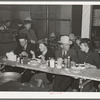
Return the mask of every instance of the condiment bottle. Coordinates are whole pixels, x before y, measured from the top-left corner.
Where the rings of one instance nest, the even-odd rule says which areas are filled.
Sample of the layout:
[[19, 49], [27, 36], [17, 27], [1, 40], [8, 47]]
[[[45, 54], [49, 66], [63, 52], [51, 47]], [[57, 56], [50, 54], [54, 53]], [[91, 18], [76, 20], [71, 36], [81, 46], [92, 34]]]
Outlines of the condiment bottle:
[[20, 62], [20, 57], [18, 55], [16, 61], [19, 62]]
[[23, 64], [27, 64], [28, 62], [28, 57], [23, 57]]
[[67, 67], [70, 68], [71, 68], [70, 56], [68, 56], [67, 63]]
[[24, 57], [20, 56], [20, 61], [19, 61], [22, 65], [23, 63], [23, 58]]
[[50, 67], [53, 68], [55, 67], [55, 61], [52, 57], [50, 60]]
[[48, 63], [49, 68], [50, 66], [50, 58], [49, 56]]
[[57, 69], [62, 69], [62, 67], [63, 59], [61, 58], [57, 58], [57, 67], [56, 65]]
[[67, 64], [68, 60], [67, 58], [64, 58], [64, 67], [67, 68]]

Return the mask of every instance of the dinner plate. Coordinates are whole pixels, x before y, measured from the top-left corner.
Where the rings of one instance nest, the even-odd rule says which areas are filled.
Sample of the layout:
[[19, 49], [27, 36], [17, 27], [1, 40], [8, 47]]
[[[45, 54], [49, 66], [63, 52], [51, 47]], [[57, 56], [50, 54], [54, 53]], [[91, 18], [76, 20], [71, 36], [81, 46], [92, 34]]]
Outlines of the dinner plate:
[[46, 68], [48, 66], [46, 64], [42, 64], [41, 63], [40, 68]]
[[76, 64], [77, 67], [85, 67], [85, 64]]
[[81, 70], [85, 69], [85, 67], [71, 67], [72, 70]]
[[79, 73], [81, 71], [79, 70], [72, 70], [73, 73]]
[[32, 61], [28, 62], [28, 64], [33, 65], [38, 65], [38, 62], [34, 60], [30, 60]]

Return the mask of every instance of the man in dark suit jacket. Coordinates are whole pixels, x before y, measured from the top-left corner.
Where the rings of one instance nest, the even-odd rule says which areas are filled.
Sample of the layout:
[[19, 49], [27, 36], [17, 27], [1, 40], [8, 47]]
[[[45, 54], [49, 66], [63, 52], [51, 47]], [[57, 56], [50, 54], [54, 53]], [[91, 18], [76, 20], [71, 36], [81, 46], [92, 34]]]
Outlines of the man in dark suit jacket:
[[[26, 36], [23, 32], [23, 34], [20, 34], [19, 37], [19, 42], [17, 47], [15, 51], [13, 52], [17, 55], [23, 57], [24, 56], [25, 58], [25, 56], [29, 58], [32, 58], [35, 54], [36, 48], [35, 44], [28, 42], [27, 35]], [[22, 82], [29, 82], [33, 74], [30, 72], [32, 71], [27, 69], [22, 76]], [[19, 71], [17, 72], [20, 72], [20, 68], [15, 68]], [[22, 72], [22, 71], [21, 70], [21, 72]]]
[[[70, 49], [70, 45], [72, 44], [72, 41], [70, 41], [68, 36], [62, 36], [59, 42], [61, 43], [61, 47], [63, 47], [55, 52], [56, 59], [59, 58], [68, 58], [69, 55], [71, 60], [71, 61], [76, 62], [77, 62], [77, 56], [76, 52], [72, 49]], [[71, 85], [74, 79], [71, 77], [67, 76], [55, 75], [54, 80], [53, 91], [66, 91]]]
[[19, 42], [15, 51], [13, 52], [17, 55], [22, 56], [27, 56], [28, 58], [32, 58], [32, 53], [33, 55], [32, 51], [34, 51], [35, 53], [36, 49], [36, 45], [32, 43], [28, 42], [27, 36], [25, 34], [21, 34], [20, 36], [19, 34]]

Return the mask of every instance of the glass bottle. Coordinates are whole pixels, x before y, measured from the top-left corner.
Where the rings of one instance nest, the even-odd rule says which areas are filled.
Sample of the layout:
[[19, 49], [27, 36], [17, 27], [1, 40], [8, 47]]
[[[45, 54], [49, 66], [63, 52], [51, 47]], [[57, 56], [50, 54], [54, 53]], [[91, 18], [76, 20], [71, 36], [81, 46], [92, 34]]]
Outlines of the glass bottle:
[[64, 58], [64, 67], [67, 68], [67, 64], [68, 60], [67, 58]]
[[68, 56], [67, 63], [67, 67], [70, 68], [71, 68], [71, 65], [70, 56]]
[[50, 67], [53, 68], [55, 67], [55, 61], [52, 57], [50, 60]]

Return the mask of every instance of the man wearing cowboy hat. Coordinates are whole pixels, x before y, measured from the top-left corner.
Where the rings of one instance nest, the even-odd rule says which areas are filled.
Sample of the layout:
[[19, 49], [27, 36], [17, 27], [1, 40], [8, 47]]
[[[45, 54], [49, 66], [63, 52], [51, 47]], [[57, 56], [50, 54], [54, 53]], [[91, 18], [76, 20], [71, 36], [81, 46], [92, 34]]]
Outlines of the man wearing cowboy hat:
[[31, 30], [31, 25], [32, 19], [29, 17], [27, 17], [24, 21], [24, 25], [25, 29], [24, 27], [23, 29], [19, 31], [19, 34], [23, 33], [27, 34], [28, 38], [28, 39], [31, 43], [35, 43], [37, 40], [37, 36], [36, 38], [35, 32], [32, 28]]
[[[71, 42], [68, 36], [61, 36], [60, 41], [57, 42], [61, 43], [61, 48], [55, 52], [56, 59], [57, 58], [64, 58], [62, 57], [67, 58], [68, 58], [69, 55], [71, 59], [71, 61], [76, 62], [77, 62], [77, 56], [76, 52], [72, 49], [70, 49], [70, 45], [72, 44], [72, 40]], [[66, 91], [70, 86], [73, 81], [73, 78], [72, 78], [68, 76], [55, 75], [54, 80], [53, 92], [54, 91]]]

